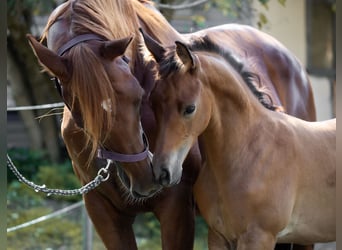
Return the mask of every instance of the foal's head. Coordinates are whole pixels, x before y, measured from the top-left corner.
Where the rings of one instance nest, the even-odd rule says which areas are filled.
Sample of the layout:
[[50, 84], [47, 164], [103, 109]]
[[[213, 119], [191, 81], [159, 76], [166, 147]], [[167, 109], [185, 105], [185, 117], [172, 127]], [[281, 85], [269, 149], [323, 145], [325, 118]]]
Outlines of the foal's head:
[[[144, 92], [137, 80], [132, 74], [126, 59], [123, 55], [132, 38], [132, 37], [109, 41], [96, 39], [82, 42], [75, 45], [69, 49], [61, 56], [36, 41], [32, 36], [28, 36], [33, 49], [41, 64], [52, 74], [58, 78], [64, 101], [69, 108], [76, 123], [83, 130], [88, 142], [84, 147], [89, 149], [89, 164], [93, 161], [99, 148], [120, 153], [133, 155], [143, 152], [147, 146], [140, 123], [140, 103]], [[154, 184], [150, 156], [131, 162], [118, 162], [118, 175], [124, 187], [135, 197], [144, 197], [152, 195], [160, 186]]]
[[156, 118], [158, 129], [157, 139], [156, 144], [153, 161], [153, 169], [157, 181], [164, 186], [170, 186], [176, 184], [180, 181], [182, 174], [182, 164], [192, 146], [209, 122], [209, 115], [208, 113], [210, 106], [207, 99], [203, 94], [203, 89], [201, 69], [198, 58], [188, 50], [184, 44], [176, 42], [176, 47], [164, 49], [150, 37], [144, 34], [145, 41], [148, 48], [158, 63], [158, 79], [154, 88], [150, 95], [150, 99]]
[[[215, 130], [220, 129], [228, 129], [229, 124], [220, 124], [220, 116], [228, 116], [234, 126], [242, 111], [251, 110], [254, 103], [263, 108], [260, 103], [265, 107], [272, 110], [276, 109], [266, 92], [259, 88], [259, 79], [257, 75], [249, 71], [245, 64], [237, 58], [228, 49], [220, 47], [207, 37], [195, 39], [188, 45], [176, 41], [176, 48], [164, 48], [150, 37], [143, 33], [146, 45], [158, 63], [158, 80], [151, 96], [151, 100], [157, 121], [158, 131], [153, 161], [153, 168], [156, 179], [164, 186], [172, 185], [180, 181], [182, 170], [182, 164], [192, 145], [208, 126], [215, 126]], [[213, 135], [213, 140], [222, 141]], [[253, 93], [255, 97], [249, 98]]]

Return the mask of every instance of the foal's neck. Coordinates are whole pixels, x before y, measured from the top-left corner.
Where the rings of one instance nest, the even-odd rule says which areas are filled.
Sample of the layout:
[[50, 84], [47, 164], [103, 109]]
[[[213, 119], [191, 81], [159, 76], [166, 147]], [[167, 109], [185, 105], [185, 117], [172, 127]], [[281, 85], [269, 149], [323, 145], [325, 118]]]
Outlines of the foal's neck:
[[[206, 129], [203, 134], [203, 139], [208, 148], [216, 149], [219, 152], [226, 151], [230, 153], [239, 150], [239, 147], [244, 146], [248, 141], [248, 135], [252, 133], [263, 133], [259, 130], [264, 128], [263, 124], [271, 118], [268, 112], [271, 112], [261, 105], [257, 98], [253, 94], [237, 71], [235, 71], [230, 65], [226, 65], [212, 71], [216, 73], [209, 77], [205, 87], [211, 99], [211, 119]], [[225, 138], [219, 142], [212, 140], [212, 138]], [[212, 72], [209, 68], [207, 72]]]

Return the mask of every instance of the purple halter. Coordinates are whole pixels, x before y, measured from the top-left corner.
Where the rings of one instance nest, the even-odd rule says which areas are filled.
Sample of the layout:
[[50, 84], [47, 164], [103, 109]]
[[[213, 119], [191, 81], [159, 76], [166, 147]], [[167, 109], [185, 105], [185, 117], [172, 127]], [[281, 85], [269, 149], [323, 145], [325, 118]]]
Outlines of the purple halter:
[[91, 40], [98, 40], [102, 41], [106, 40], [104, 38], [99, 36], [100, 35], [92, 34], [83, 34], [75, 37], [70, 40], [65, 44], [62, 46], [57, 50], [57, 54], [60, 56], [62, 55], [68, 50], [79, 43]]
[[141, 161], [148, 157], [149, 151], [149, 147], [147, 138], [144, 132], [142, 135], [144, 143], [144, 149], [141, 153], [133, 154], [123, 154], [106, 150], [102, 148], [99, 148], [97, 152], [97, 157], [101, 159], [110, 159], [114, 161], [123, 162], [136, 162]]
[[[101, 159], [110, 160], [120, 162], [136, 162], [141, 161], [147, 158], [149, 154], [149, 148], [148, 139], [143, 131], [142, 136], [144, 144], [144, 149], [141, 153], [133, 154], [123, 154], [116, 152], [106, 150], [100, 147], [97, 152], [97, 157]], [[67, 51], [79, 43], [91, 40], [95, 40], [104, 41], [105, 39], [95, 34], [83, 34], [75, 37], [70, 40], [62, 46], [57, 50], [57, 55], [61, 56]], [[63, 100], [64, 100], [62, 93], [62, 88], [59, 80], [55, 77], [56, 86]]]

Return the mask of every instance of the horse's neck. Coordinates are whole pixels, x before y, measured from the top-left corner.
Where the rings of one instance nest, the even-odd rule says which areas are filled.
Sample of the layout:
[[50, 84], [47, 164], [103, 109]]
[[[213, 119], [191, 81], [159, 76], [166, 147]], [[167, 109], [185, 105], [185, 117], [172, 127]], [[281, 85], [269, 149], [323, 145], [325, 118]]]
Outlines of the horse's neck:
[[[230, 74], [222, 72], [212, 71], [217, 72], [209, 77], [205, 88], [208, 96], [211, 96], [211, 117], [209, 123], [202, 136], [201, 141], [204, 142], [206, 148], [215, 154], [214, 151], [220, 154], [233, 155], [234, 153], [239, 153], [240, 149], [250, 142], [251, 134], [261, 132], [265, 129], [264, 124], [273, 119], [270, 115], [270, 111], [261, 105], [251, 92], [238, 73], [231, 68], [224, 70]], [[212, 138], [225, 138], [218, 140], [212, 140]], [[219, 80], [218, 77], [222, 77], [223, 80]], [[209, 68], [206, 72], [211, 72]]]
[[143, 4], [138, 1], [133, 1], [137, 14], [140, 24], [144, 31], [150, 35], [153, 38], [158, 41], [163, 45], [169, 46], [174, 45], [175, 40], [184, 40], [181, 34], [176, 31], [159, 11], [153, 6], [149, 3]]

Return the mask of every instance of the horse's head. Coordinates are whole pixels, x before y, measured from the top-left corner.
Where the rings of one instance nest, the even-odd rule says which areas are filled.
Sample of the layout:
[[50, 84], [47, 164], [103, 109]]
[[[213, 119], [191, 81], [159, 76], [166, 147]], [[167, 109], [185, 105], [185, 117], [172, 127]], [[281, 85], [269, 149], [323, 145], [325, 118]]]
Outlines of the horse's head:
[[[32, 36], [28, 35], [30, 43], [37, 57], [46, 70], [58, 78], [62, 96], [66, 104], [69, 108], [77, 125], [84, 130], [88, 143], [84, 147], [90, 147], [89, 162], [90, 164], [97, 155], [103, 158], [109, 158], [118, 163], [118, 175], [123, 185], [135, 197], [146, 197], [155, 193], [160, 187], [154, 182], [151, 164], [151, 157], [148, 150], [148, 145], [140, 124], [140, 103], [144, 92], [140, 85], [131, 72], [127, 60], [124, 56], [125, 50], [131, 41], [132, 37], [108, 41], [99, 37], [92, 38], [85, 40], [75, 37], [68, 42], [70, 48], [65, 47], [56, 53], [36, 41]], [[118, 152], [113, 155], [111, 152]], [[115, 155], [119, 155], [118, 160]]]
[[[207, 36], [197, 38], [190, 41], [189, 46], [178, 41], [175, 48], [164, 48], [149, 36], [143, 33], [146, 45], [158, 63], [158, 81], [155, 88], [151, 94], [151, 98], [158, 126], [158, 130], [153, 161], [154, 174], [159, 182], [163, 185], [171, 185], [179, 181], [182, 173], [182, 164], [191, 147], [197, 138], [206, 130], [207, 138], [214, 138], [220, 135], [218, 131], [223, 126], [231, 132], [237, 127], [237, 118], [243, 124], [253, 116], [258, 117], [256, 110], [261, 113], [265, 110], [262, 106], [271, 110], [278, 110], [278, 107], [274, 105], [267, 91], [259, 87], [259, 79], [258, 75], [250, 71], [245, 62], [238, 57], [228, 49], [221, 46], [214, 42]], [[234, 122], [227, 124], [222, 124], [221, 116], [229, 117]], [[229, 101], [229, 105], [223, 104], [222, 100]], [[201, 139], [199, 138], [199, 143], [201, 148]], [[207, 127], [216, 129], [206, 129]], [[243, 111], [246, 115], [242, 116]]]
[[208, 124], [208, 119], [207, 110], [210, 106], [205, 98], [203, 98], [203, 87], [199, 75], [202, 71], [197, 57], [182, 43], [176, 41], [176, 47], [166, 49], [162, 47], [150, 37], [144, 34], [145, 41], [148, 48], [158, 63], [158, 80], [150, 98], [157, 122], [158, 130], [153, 161], [153, 170], [157, 181], [164, 186], [168, 186], [176, 184], [180, 181], [182, 174], [182, 164], [198, 136]]

